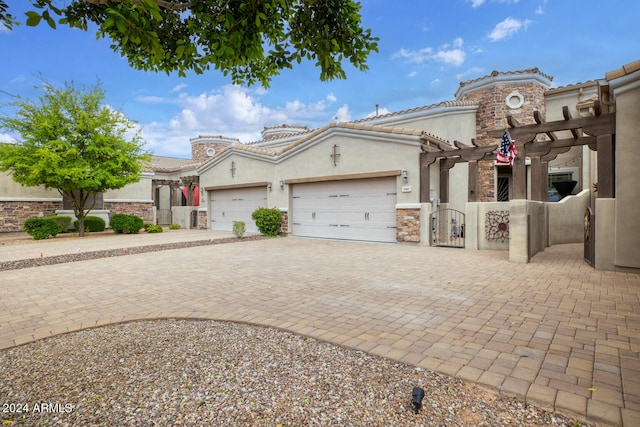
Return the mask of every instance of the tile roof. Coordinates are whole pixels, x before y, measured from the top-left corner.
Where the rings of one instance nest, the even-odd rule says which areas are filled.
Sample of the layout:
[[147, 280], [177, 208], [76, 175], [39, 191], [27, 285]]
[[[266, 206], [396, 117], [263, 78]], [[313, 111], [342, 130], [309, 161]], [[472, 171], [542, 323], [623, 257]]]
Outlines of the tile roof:
[[630, 74], [636, 71], [640, 70], [640, 60], [638, 60], [627, 64], [616, 70], [611, 71], [606, 73], [606, 80], [613, 80]]
[[153, 155], [150, 164], [151, 169], [155, 171], [168, 172], [172, 172], [177, 171], [185, 167], [193, 164], [192, 159], [177, 158]]
[[406, 115], [413, 113], [432, 110], [440, 108], [453, 107], [458, 107], [475, 106], [478, 104], [476, 102], [468, 101], [444, 101], [439, 103], [407, 109], [395, 112], [390, 112], [390, 113], [367, 117], [362, 119], [355, 120], [353, 123], [358, 123], [375, 120], [383, 118]]
[[302, 138], [283, 148], [275, 154], [280, 155], [302, 144], [327, 131], [335, 128], [350, 129], [366, 131], [382, 132], [391, 134], [404, 135], [422, 136], [424, 132], [421, 130], [397, 127], [382, 126], [356, 122], [334, 122], [312, 131]]
[[505, 75], [532, 74], [538, 74], [542, 76], [551, 81], [553, 80], [553, 77], [541, 72], [537, 67], [522, 70], [505, 72], [500, 72], [496, 70], [492, 71], [491, 74], [478, 78], [466, 81], [460, 82], [459, 87], [460, 88], [479, 81], [493, 77], [496, 77], [501, 75]]

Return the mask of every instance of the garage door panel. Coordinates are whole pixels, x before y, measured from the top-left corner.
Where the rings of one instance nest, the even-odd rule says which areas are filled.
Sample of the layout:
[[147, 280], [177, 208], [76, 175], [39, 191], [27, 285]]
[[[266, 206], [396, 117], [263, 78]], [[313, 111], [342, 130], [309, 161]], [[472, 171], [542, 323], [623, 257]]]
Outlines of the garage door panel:
[[257, 233], [258, 230], [251, 216], [254, 210], [258, 208], [267, 206], [267, 196], [266, 189], [262, 187], [252, 187], [250, 188], [244, 188], [213, 191], [211, 195], [211, 229], [221, 231], [232, 231], [233, 227], [233, 222], [240, 221], [245, 222], [247, 232]]
[[396, 184], [395, 178], [372, 179], [301, 184], [293, 186], [292, 195], [292, 234], [297, 236], [392, 242], [396, 240], [395, 224]]

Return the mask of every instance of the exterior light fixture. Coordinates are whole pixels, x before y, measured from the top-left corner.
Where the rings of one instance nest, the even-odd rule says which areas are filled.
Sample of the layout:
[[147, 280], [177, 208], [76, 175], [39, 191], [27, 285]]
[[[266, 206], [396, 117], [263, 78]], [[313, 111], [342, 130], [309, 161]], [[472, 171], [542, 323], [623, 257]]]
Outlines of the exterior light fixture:
[[283, 180], [281, 180], [279, 181], [279, 185], [282, 191], [283, 189], [284, 191], [284, 186], [285, 184]]
[[268, 182], [267, 187], [269, 191], [272, 191], [272, 183], [270, 182]]
[[405, 169], [403, 169], [401, 173], [402, 173], [402, 178], [404, 183], [408, 183], [408, 171]]

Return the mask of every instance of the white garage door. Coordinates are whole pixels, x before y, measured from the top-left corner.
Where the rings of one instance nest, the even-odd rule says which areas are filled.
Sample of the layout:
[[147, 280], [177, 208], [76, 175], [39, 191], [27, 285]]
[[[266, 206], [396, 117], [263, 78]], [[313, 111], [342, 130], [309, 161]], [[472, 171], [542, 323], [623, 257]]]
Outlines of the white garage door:
[[210, 211], [211, 217], [211, 229], [222, 231], [232, 231], [234, 221], [245, 221], [246, 231], [257, 233], [258, 231], [254, 221], [251, 216], [253, 211], [258, 208], [267, 206], [267, 192], [266, 187], [253, 187], [247, 188], [216, 190], [211, 193]]
[[392, 177], [343, 181], [334, 181], [293, 185], [292, 194], [292, 235], [297, 236], [388, 242], [396, 242], [396, 178]]

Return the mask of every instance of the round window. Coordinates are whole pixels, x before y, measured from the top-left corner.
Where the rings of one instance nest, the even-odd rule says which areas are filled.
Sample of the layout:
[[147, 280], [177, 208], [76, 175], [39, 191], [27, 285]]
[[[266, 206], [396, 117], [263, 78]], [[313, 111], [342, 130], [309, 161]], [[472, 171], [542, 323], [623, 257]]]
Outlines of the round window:
[[517, 91], [513, 91], [515, 92], [511, 92], [506, 98], [505, 101], [507, 106], [512, 109], [520, 108], [524, 103], [524, 99], [522, 95]]
[[206, 149], [206, 152], [207, 156], [211, 157], [215, 155], [215, 149], [212, 147], [210, 147]]

